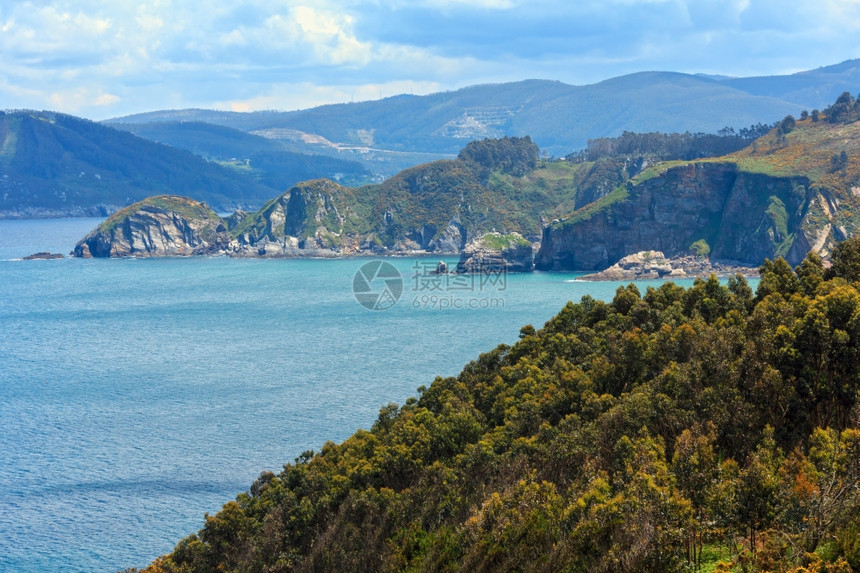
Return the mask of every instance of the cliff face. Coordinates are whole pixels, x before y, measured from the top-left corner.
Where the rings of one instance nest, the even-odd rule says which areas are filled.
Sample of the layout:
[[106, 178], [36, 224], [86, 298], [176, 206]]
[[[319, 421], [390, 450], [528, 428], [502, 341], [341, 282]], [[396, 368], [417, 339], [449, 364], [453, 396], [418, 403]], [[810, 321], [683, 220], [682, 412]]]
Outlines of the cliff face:
[[534, 269], [533, 248], [531, 243], [518, 233], [503, 235], [499, 233], [489, 233], [469, 243], [463, 251], [457, 266], [457, 272], [464, 273], [499, 272], [529, 272]]
[[327, 257], [363, 254], [400, 254], [417, 251], [441, 253], [459, 253], [465, 242], [466, 231], [455, 217], [439, 233], [432, 223], [405, 229], [394, 221], [394, 215], [384, 213], [375, 221], [366, 195], [369, 190], [348, 188], [323, 179], [301, 183], [269, 202], [258, 213], [250, 214], [239, 211], [223, 220], [203, 204], [182, 197], [158, 196], [135, 204], [115, 214], [81, 240], [75, 248], [75, 256], [82, 257], [170, 256], [221, 254], [239, 257], [287, 257], [308, 256]]
[[220, 253], [229, 240], [225, 225], [220, 217], [203, 204], [186, 198], [171, 196], [157, 196], [117, 212], [82, 239], [75, 247], [74, 253], [76, 257], [178, 256]]
[[808, 249], [794, 248], [795, 244], [807, 240], [806, 235], [814, 229], [803, 226], [810, 197], [816, 194], [805, 178], [780, 178], [740, 172], [734, 163], [697, 163], [671, 168], [660, 175], [636, 184], [630, 183], [601, 200], [544, 229], [541, 246], [536, 259], [536, 268], [547, 270], [599, 270], [610, 266], [629, 254], [647, 250], [658, 250], [670, 257], [689, 253], [692, 244], [702, 240], [710, 250], [712, 259], [758, 265], [766, 258], [786, 256], [793, 265], [800, 261]]

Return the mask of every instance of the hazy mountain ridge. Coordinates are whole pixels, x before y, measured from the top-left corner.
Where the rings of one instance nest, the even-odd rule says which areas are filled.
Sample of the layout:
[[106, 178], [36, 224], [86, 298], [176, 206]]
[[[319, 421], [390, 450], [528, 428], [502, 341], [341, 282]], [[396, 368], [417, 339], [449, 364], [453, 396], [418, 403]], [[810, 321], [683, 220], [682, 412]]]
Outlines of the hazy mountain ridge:
[[588, 139], [620, 135], [621, 131], [714, 132], [724, 127], [741, 127], [760, 122], [771, 123], [788, 114], [823, 107], [844, 91], [860, 91], [860, 67], [855, 59], [840, 64], [786, 76], [723, 79], [671, 72], [645, 72], [632, 74], [585, 86], [574, 86], [548, 80], [530, 80], [494, 85], [481, 85], [423, 96], [401, 95], [368, 102], [327, 105], [304, 110], [285, 112], [266, 111], [245, 113], [198, 110], [156, 111], [109, 120], [117, 125], [164, 121], [201, 121], [230, 126], [244, 131], [280, 127], [319, 135], [342, 145], [373, 145], [384, 150], [456, 153], [467, 139], [529, 135], [546, 152], [559, 157], [586, 145]]

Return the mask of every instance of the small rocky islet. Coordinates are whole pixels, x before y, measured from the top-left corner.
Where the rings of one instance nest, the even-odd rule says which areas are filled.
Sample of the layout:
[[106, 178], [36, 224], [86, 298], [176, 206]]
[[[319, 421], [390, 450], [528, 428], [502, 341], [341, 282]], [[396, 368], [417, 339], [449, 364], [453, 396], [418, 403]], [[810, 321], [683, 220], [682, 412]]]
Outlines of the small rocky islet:
[[22, 260], [50, 260], [61, 259], [65, 258], [64, 255], [57, 253], [52, 253], [48, 251], [42, 251], [23, 257]]
[[713, 274], [719, 277], [725, 277], [740, 274], [746, 276], [759, 276], [759, 268], [730, 262], [712, 261], [704, 257], [693, 255], [687, 255], [668, 258], [660, 251], [642, 251], [624, 257], [612, 266], [602, 271], [582, 276], [579, 280], [602, 281], [619, 281], [677, 279], [700, 277], [706, 277]]

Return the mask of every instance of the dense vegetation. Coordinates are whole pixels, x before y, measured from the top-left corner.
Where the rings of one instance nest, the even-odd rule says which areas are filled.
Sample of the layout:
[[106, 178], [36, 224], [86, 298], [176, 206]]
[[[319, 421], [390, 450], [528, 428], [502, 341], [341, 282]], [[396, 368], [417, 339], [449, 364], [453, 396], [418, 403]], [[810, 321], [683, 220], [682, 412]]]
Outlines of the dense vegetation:
[[688, 160], [724, 155], [737, 151], [747, 146], [754, 140], [768, 133], [774, 126], [759, 123], [736, 131], [730, 127], [723, 128], [717, 134], [699, 133], [635, 133], [625, 131], [620, 137], [590, 139], [585, 149], [568, 155], [566, 159], [570, 161], [595, 161], [607, 158], [619, 158], [636, 163], [677, 160]]
[[219, 209], [241, 206], [257, 206], [277, 191], [248, 176], [207, 161], [189, 152], [168, 147], [86, 120], [58, 113], [26, 112], [0, 113], [0, 212], [43, 214], [107, 214], [113, 210], [152, 195], [181, 193], [202, 200]]
[[277, 475], [267, 472], [216, 515], [206, 517], [205, 526], [147, 569], [151, 572], [234, 571], [740, 571], [849, 572], [860, 567], [860, 238], [840, 243], [828, 270], [814, 253], [793, 271], [782, 259], [765, 262], [755, 294], [742, 275], [722, 284], [713, 276], [685, 289], [668, 282], [642, 293], [634, 284], [620, 288], [609, 304], [587, 297], [567, 305], [540, 330], [526, 325], [514, 346], [502, 345], [467, 365], [458, 377], [438, 378], [401, 406], [385, 405], [371, 430], [359, 430], [342, 444], [326, 443], [319, 453], [307, 452]]

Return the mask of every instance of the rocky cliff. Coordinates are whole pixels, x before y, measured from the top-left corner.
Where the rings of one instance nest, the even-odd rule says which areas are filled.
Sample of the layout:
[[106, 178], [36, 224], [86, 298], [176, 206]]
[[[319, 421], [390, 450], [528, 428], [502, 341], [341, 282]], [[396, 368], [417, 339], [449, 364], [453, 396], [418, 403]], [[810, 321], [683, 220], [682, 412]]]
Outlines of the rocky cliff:
[[743, 172], [733, 163], [691, 163], [669, 169], [655, 177], [628, 183], [602, 199], [576, 212], [568, 219], [555, 222], [544, 229], [541, 248], [536, 258], [536, 268], [550, 270], [568, 269], [591, 270], [607, 268], [629, 254], [651, 249], [661, 251], [670, 257], [687, 254], [695, 242], [706, 246], [712, 259], [736, 261], [743, 264], [758, 265], [766, 258], [784, 256], [793, 264], [799, 263], [811, 245], [820, 243], [821, 225], [814, 220], [822, 190], [812, 185], [806, 177], [779, 177]]
[[237, 214], [231, 217], [239, 220], [229, 222], [232, 239], [225, 250], [226, 254], [237, 256], [285, 257], [290, 256], [329, 256], [355, 254], [360, 248], [362, 218], [356, 210], [355, 190], [324, 179], [319, 179], [298, 184], [266, 204], [256, 214]]
[[464, 273], [497, 272], [531, 272], [534, 267], [534, 256], [532, 244], [517, 232], [505, 235], [498, 233], [488, 233], [469, 243], [464, 250], [457, 266], [457, 272]]
[[180, 256], [210, 254], [220, 254], [228, 243], [229, 239], [224, 221], [203, 203], [182, 197], [164, 195], [149, 198], [117, 212], [92, 231], [75, 246], [74, 255], [78, 257]]

